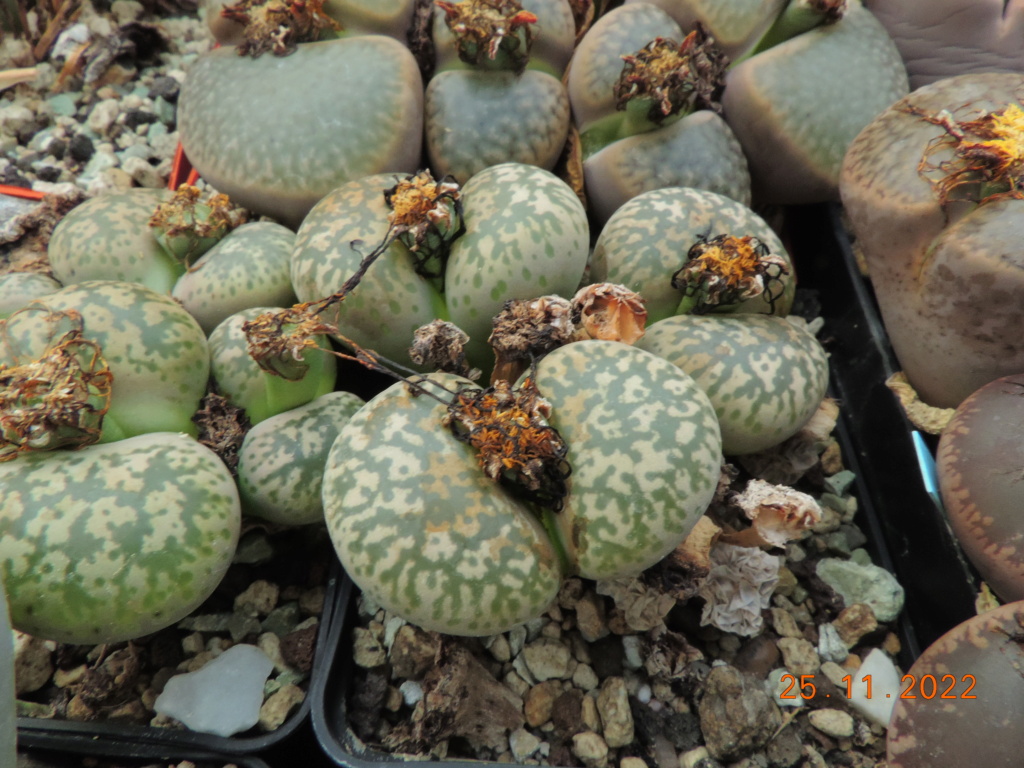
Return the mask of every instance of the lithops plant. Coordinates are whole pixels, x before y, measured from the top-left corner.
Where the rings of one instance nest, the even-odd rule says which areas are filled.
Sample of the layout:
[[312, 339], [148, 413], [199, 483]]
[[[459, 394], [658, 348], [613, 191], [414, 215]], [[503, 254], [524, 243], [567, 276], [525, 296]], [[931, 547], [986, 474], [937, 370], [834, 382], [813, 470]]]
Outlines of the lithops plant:
[[570, 62], [567, 84], [574, 121], [580, 135], [585, 190], [593, 218], [601, 226], [621, 204], [641, 193], [666, 186], [685, 186], [709, 189], [748, 205], [750, 201], [750, 180], [745, 157], [735, 135], [720, 115], [718, 100], [727, 61], [700, 30], [685, 30], [660, 8], [646, 3], [636, 3], [611, 9], [590, 28], [579, 43]]
[[65, 286], [90, 280], [118, 280], [140, 283], [160, 293], [168, 293], [188, 267], [244, 220], [245, 214], [236, 208], [222, 195], [204, 197], [196, 187], [182, 187], [175, 193], [165, 190], [138, 188], [96, 196], [75, 207], [55, 227], [47, 249], [47, 256], [53, 276]]
[[199, 606], [220, 582], [235, 552], [242, 517], [233, 479], [221, 460], [209, 449], [181, 433], [152, 433], [110, 443], [68, 450], [21, 454], [12, 461], [0, 462], [0, 566], [8, 594], [12, 623], [16, 628], [40, 638], [72, 643], [110, 643], [143, 636], [173, 624]]
[[196, 319], [207, 334], [229, 316], [244, 309], [257, 306], [291, 306], [296, 300], [291, 284], [289, 267], [296, 234], [282, 225], [267, 221], [246, 223], [225, 237], [190, 267], [176, 282], [171, 293]]
[[[415, 387], [399, 382], [368, 402], [343, 428], [330, 452], [324, 476], [324, 506], [331, 535], [342, 562], [354, 581], [377, 602], [419, 626], [458, 635], [488, 635], [540, 615], [556, 595], [564, 575], [574, 572], [588, 578], [609, 578], [638, 573], [658, 561], [682, 541], [710, 503], [719, 475], [721, 446], [717, 422], [706, 396], [685, 373], [660, 358], [622, 343], [593, 340], [568, 344], [546, 355], [517, 387], [504, 382], [486, 390], [450, 374], [435, 374]], [[507, 438], [493, 440], [499, 430]]]
[[1020, 100], [1024, 87], [1024, 74], [967, 74], [926, 85], [891, 106], [858, 135], [845, 158], [841, 180], [842, 197], [854, 235], [865, 257], [886, 328], [906, 377], [925, 403], [940, 407], [955, 407], [970, 393], [998, 377], [1024, 371], [1024, 347], [1020, 332], [1023, 323], [1024, 267], [1019, 246], [1024, 233], [1020, 150], [1024, 121]]
[[[589, 248], [589, 226], [583, 206], [570, 187], [551, 173], [529, 164], [505, 163], [482, 170], [460, 188], [435, 181], [421, 174], [404, 180], [393, 175], [370, 176], [341, 186], [316, 205], [298, 232], [292, 259], [292, 282], [300, 302], [310, 302], [335, 293], [380, 245], [390, 243], [363, 275], [356, 289], [323, 315], [344, 337], [400, 363], [410, 365], [408, 350], [416, 329], [436, 319], [450, 320], [470, 336], [467, 352], [473, 364], [487, 370], [492, 359], [487, 343], [492, 320], [506, 300], [550, 294], [572, 296], [582, 279]], [[445, 260], [431, 256], [430, 231], [402, 215], [416, 214], [420, 221], [440, 224], [448, 241], [434, 244]], [[402, 240], [391, 236], [399, 230], [425, 237]]]
[[725, 118], [739, 140], [748, 161], [755, 202], [759, 204], [801, 204], [837, 199], [839, 171], [846, 148], [868, 121], [909, 91], [906, 72], [896, 47], [881, 24], [856, 0], [791, 0], [781, 3], [768, 0], [663, 0], [659, 4], [683, 26], [699, 20], [713, 39], [727, 41], [730, 63], [721, 100]]
[[[298, 365], [302, 370], [292, 379], [264, 371], [250, 355], [248, 341], [242, 325], [265, 313], [275, 311], [276, 307], [251, 307], [228, 317], [215, 327], [209, 337], [209, 358], [210, 372], [218, 393], [233, 405], [242, 409], [252, 425], [256, 425], [268, 418], [310, 402], [334, 389], [337, 369], [336, 357], [316, 350], [307, 350]], [[329, 346], [327, 340], [321, 337], [315, 342], [323, 347]]]
[[407, 47], [390, 36], [353, 33], [320, 12], [321, 3], [272, 2], [267, 7], [254, 4], [243, 11], [256, 35], [234, 46], [225, 46], [201, 55], [190, 67], [178, 98], [178, 123], [183, 150], [202, 178], [243, 206], [294, 228], [319, 199], [345, 181], [386, 171], [413, 172], [420, 164], [423, 122], [423, 85], [418, 64]]
[[796, 433], [816, 412], [825, 394], [829, 376], [828, 359], [819, 341], [796, 320], [759, 314], [738, 316], [702, 315], [678, 315], [653, 323], [637, 343], [638, 347], [665, 358], [690, 375], [710, 398], [721, 426], [723, 449], [726, 455], [741, 455], [771, 448]]
[[[206, 337], [194, 319], [178, 303], [139, 284], [116, 281], [86, 281], [38, 299], [0, 323], [0, 361], [5, 379], [5, 398], [21, 398], [15, 412], [27, 417], [34, 412], [40, 417], [17, 444], [23, 447], [48, 447], [48, 435], [76, 427], [82, 417], [90, 420], [86, 430], [102, 443], [146, 433], [167, 431], [197, 434], [192, 418], [205, 391], [210, 368]], [[105, 370], [110, 375], [109, 406], [102, 417], [102, 429], [93, 420], [97, 406], [92, 401], [96, 387], [104, 387], [100, 373]], [[65, 382], [68, 389], [49, 390], [52, 382]], [[59, 406], [57, 415], [42, 415], [48, 406]], [[10, 440], [9, 423], [5, 421], [3, 438]]]
[[1017, 727], [1020, 702], [1024, 696], [1024, 679], [1020, 672], [1024, 659], [1024, 602], [1017, 601], [982, 613], [953, 628], [925, 649], [903, 677], [900, 696], [896, 701], [887, 734], [887, 764], [891, 768], [933, 768], [937, 766], [981, 765], [1008, 768], [1019, 765], [1024, 746], [1024, 731]]
[[[413, 0], [321, 0], [323, 14], [341, 24], [350, 34], [381, 34], [390, 36], [405, 44], [416, 4]], [[223, 13], [226, 7], [239, 6], [244, 9], [247, 3], [238, 3], [231, 0], [208, 0], [200, 3], [202, 15], [218, 43], [222, 45], [235, 45], [243, 41], [245, 24], [238, 17], [238, 13]]]
[[365, 402], [353, 393], [336, 391], [327, 393], [306, 404], [268, 418], [251, 428], [246, 434], [238, 454], [238, 487], [245, 514], [285, 525], [305, 525], [325, 522], [321, 494], [323, 474], [328, 452], [342, 427]]
[[433, 28], [437, 67], [425, 91], [424, 110], [426, 146], [431, 168], [437, 178], [451, 175], [460, 184], [488, 166], [506, 162], [527, 163], [551, 170], [562, 153], [570, 126], [569, 99], [561, 77], [574, 45], [575, 24], [570, 3], [566, 0], [459, 0], [436, 5]]
[[0, 276], [0, 319], [5, 318], [34, 299], [56, 292], [62, 287], [60, 283], [45, 273], [37, 272], [8, 272]]
[[[713, 191], [693, 188], [669, 187], [640, 194], [621, 206], [603, 227], [592, 252], [589, 277], [594, 281], [621, 284], [642, 295], [650, 324], [675, 314], [706, 311], [777, 314], [783, 316], [789, 313], [795, 291], [796, 277], [789, 252], [769, 225], [748, 207]], [[733, 284], [712, 297], [716, 284], [730, 278]]]
[[1020, 484], [1020, 469], [1024, 464], [1024, 447], [1020, 439], [1024, 424], [1024, 375], [1016, 374], [995, 380], [981, 387], [961, 402], [942, 432], [936, 456], [940, 492], [953, 531], [965, 553], [986, 582], [1001, 599], [1008, 602], [1024, 599], [1024, 491]]
[[1019, 44], [1024, 35], [1024, 3], [1019, 0], [938, 0], [924, 4], [913, 0], [865, 0], [865, 6], [878, 18], [893, 39], [907, 67], [911, 87], [915, 89], [937, 80], [973, 72], [1024, 72], [1024, 47]]

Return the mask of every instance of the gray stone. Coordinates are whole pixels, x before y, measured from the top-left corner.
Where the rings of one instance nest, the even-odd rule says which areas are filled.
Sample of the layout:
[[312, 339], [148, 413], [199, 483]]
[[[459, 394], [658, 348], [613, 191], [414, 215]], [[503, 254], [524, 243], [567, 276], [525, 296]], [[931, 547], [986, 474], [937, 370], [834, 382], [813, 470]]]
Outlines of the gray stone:
[[764, 746], [782, 723], [779, 708], [764, 689], [761, 682], [728, 665], [713, 667], [707, 678], [703, 697], [698, 704], [701, 727], [709, 753], [718, 760], [735, 761], [750, 755]]
[[903, 606], [904, 598], [904, 590], [891, 573], [878, 566], [835, 558], [824, 558], [816, 565], [816, 574], [838, 594], [847, 606], [857, 603], [865, 603], [870, 606], [879, 621], [892, 621], [897, 617]]
[[848, 654], [848, 647], [841, 637], [839, 633], [831, 623], [819, 625], [818, 655], [823, 659], [827, 661], [840, 662], [844, 660]]

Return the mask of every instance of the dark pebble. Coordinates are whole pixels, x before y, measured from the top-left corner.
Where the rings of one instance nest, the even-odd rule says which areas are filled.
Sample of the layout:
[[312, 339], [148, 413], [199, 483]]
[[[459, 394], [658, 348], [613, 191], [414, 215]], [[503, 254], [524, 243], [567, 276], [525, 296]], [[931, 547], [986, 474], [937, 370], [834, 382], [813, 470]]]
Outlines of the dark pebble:
[[47, 148], [50, 156], [58, 160], [63, 159], [68, 149], [68, 141], [61, 139], [54, 139]]
[[60, 167], [52, 165], [42, 165], [36, 169], [36, 175], [39, 180], [52, 183], [58, 181], [61, 175], [62, 171]]
[[312, 669], [315, 652], [317, 626], [310, 626], [302, 629], [293, 631], [281, 638], [280, 647], [282, 656], [289, 665], [302, 672], [308, 672]]
[[126, 127], [134, 131], [139, 125], [146, 124], [150, 124], [158, 121], [159, 119], [156, 114], [139, 109], [132, 109], [124, 113], [124, 123]]
[[7, 165], [0, 174], [0, 183], [10, 186], [14, 186], [26, 188], [31, 188], [31, 183], [14, 165]]
[[15, 165], [19, 171], [26, 173], [33, 171], [33, 165], [42, 158], [39, 153], [29, 152], [19, 158], [15, 161]]
[[165, 100], [172, 103], [177, 100], [180, 86], [179, 82], [175, 78], [167, 76], [160, 76], [155, 79], [148, 93], [149, 98], [154, 99], [161, 97]]
[[95, 149], [92, 140], [88, 137], [82, 134], [76, 134], [70, 141], [68, 148], [68, 153], [75, 162], [85, 163], [94, 155]]

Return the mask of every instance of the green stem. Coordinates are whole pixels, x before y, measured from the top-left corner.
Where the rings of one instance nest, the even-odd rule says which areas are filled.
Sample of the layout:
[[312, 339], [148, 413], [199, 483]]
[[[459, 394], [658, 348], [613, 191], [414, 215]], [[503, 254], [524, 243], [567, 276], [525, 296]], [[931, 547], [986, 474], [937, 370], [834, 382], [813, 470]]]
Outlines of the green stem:
[[581, 146], [583, 158], [585, 160], [605, 147], [622, 139], [642, 134], [668, 126], [688, 115], [689, 111], [681, 111], [664, 119], [660, 122], [651, 121], [648, 116], [652, 102], [650, 99], [640, 98], [629, 101], [625, 110], [608, 115], [592, 123], [581, 135]]
[[543, 508], [539, 510], [539, 518], [543, 527], [552, 543], [556, 553], [562, 573], [567, 575], [572, 573], [574, 569], [561, 537], [559, 524], [557, 518], [557, 513], [548, 508]]
[[812, 0], [790, 0], [786, 7], [754, 47], [732, 62], [732, 66], [826, 23], [830, 18], [829, 12], [823, 9]]

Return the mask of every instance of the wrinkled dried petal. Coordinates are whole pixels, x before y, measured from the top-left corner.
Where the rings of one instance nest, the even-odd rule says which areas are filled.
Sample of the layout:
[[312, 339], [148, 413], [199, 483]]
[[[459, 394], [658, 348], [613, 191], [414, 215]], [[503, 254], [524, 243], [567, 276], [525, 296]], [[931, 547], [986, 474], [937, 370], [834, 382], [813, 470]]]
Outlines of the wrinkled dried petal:
[[493, 321], [493, 329], [488, 341], [494, 351], [496, 362], [491, 381], [495, 383], [500, 380], [515, 381], [530, 364], [534, 360], [548, 352], [571, 341], [574, 331], [572, 304], [566, 299], [556, 296], [546, 296], [531, 300], [509, 300]]
[[719, 542], [711, 548], [711, 570], [699, 593], [705, 601], [701, 619], [702, 626], [710, 624], [724, 631], [743, 636], [757, 635], [763, 628], [762, 611], [770, 606], [771, 596], [777, 583], [781, 558], [770, 555], [757, 548], [741, 547]]
[[598, 283], [581, 288], [572, 299], [572, 321], [575, 328], [573, 340], [600, 339], [632, 344], [643, 336], [647, 315], [644, 299], [639, 294], [621, 285], [610, 283]]
[[464, 348], [469, 339], [468, 335], [457, 326], [449, 321], [436, 320], [419, 328], [414, 333], [413, 344], [409, 351], [410, 358], [416, 365], [430, 367], [440, 371], [454, 374], [473, 380], [478, 379], [481, 373], [479, 369], [469, 367], [466, 358]]

